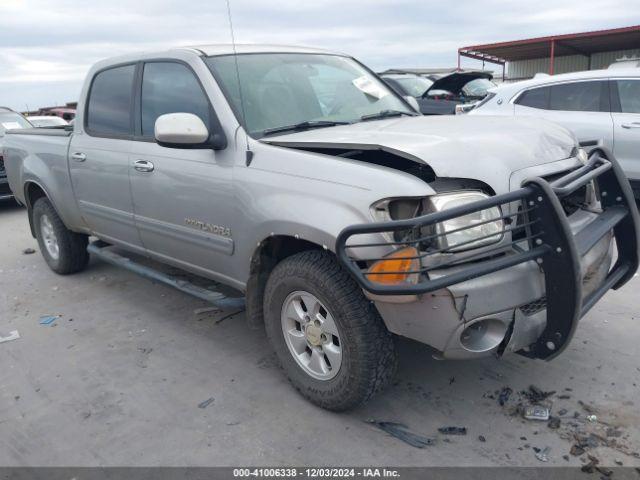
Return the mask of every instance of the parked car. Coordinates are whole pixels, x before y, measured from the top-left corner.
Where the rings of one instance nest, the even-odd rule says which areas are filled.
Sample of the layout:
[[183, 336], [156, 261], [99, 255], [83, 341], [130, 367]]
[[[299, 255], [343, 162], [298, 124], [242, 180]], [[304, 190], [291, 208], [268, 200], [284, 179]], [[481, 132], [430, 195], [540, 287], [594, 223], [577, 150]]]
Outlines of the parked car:
[[510, 84], [505, 84], [491, 91], [488, 97], [469, 113], [473, 115], [505, 115], [528, 116], [550, 120], [569, 128], [585, 146], [592, 148], [599, 145], [609, 148], [615, 155], [632, 184], [636, 197], [640, 199], [640, 69], [611, 68], [606, 70], [587, 71], [549, 76], [539, 76], [531, 80]]
[[[238, 289], [246, 296], [247, 317], [252, 326], [262, 325], [290, 381], [308, 400], [330, 410], [345, 410], [364, 402], [392, 379], [396, 364], [393, 333], [431, 345], [442, 357], [474, 359], [513, 351], [544, 360], [554, 358], [568, 346], [580, 319], [610, 288], [618, 288], [634, 275], [638, 264], [638, 212], [628, 185], [614, 158], [603, 148], [587, 158], [568, 129], [540, 120], [452, 116], [435, 118], [420, 116], [394, 91], [352, 57], [320, 50], [277, 46], [224, 46], [218, 45], [125, 56], [99, 62], [89, 72], [82, 91], [74, 131], [44, 128], [10, 132], [4, 146], [10, 183], [19, 200], [28, 206], [28, 219], [46, 262], [58, 274], [71, 274], [86, 268], [90, 254], [215, 302], [234, 300], [123, 257], [119, 250], [135, 252]], [[618, 247], [613, 264], [613, 241]], [[90, 235], [100, 239], [88, 245]]]
[[417, 100], [421, 113], [425, 115], [440, 115], [455, 114], [458, 106], [477, 102], [485, 98], [488, 90], [496, 86], [492, 81], [493, 76], [490, 72], [473, 70], [446, 72], [434, 72], [419, 74], [397, 70], [389, 70], [380, 74], [384, 81], [401, 95], [413, 97]]
[[10, 189], [6, 174], [2, 152], [2, 145], [5, 134], [8, 130], [19, 128], [28, 128], [32, 126], [20, 113], [16, 112], [9, 108], [5, 107], [0, 107], [0, 201], [1, 201], [13, 198], [13, 194]]
[[69, 123], [61, 117], [49, 115], [50, 116], [32, 116], [26, 117], [32, 125], [36, 127], [60, 127], [69, 125]]

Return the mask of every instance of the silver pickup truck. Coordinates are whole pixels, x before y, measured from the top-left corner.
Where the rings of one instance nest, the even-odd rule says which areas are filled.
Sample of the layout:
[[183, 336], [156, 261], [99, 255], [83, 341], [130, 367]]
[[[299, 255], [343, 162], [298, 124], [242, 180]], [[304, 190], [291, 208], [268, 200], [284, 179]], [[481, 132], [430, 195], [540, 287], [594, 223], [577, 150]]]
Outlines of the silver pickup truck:
[[471, 359], [514, 351], [533, 358], [552, 359], [567, 347], [582, 316], [611, 288], [620, 288], [638, 269], [638, 212], [628, 183], [611, 153], [599, 149], [587, 157], [567, 130], [541, 120], [484, 117], [423, 117], [364, 66], [349, 56], [314, 49], [274, 46], [201, 46], [102, 60], [90, 70], [81, 94], [74, 129], [27, 129], [9, 132], [4, 142], [4, 156], [10, 184], [17, 199], [27, 206], [30, 225], [47, 263], [56, 272], [67, 275], [84, 269], [90, 253], [207, 298], [208, 292], [171, 279], [118, 253], [140, 254], [237, 289], [245, 295], [249, 323], [262, 324], [290, 381], [307, 399], [329, 410], [345, 410], [365, 401], [389, 381], [396, 366], [393, 334], [428, 344], [443, 358]]

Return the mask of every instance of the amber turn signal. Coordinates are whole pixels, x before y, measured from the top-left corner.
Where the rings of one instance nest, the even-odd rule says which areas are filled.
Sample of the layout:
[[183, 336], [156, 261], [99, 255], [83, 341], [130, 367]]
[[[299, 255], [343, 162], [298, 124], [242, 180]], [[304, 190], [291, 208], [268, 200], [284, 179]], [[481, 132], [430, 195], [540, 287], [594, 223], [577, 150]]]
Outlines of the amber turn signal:
[[419, 254], [417, 249], [413, 247], [405, 247], [390, 254], [383, 259], [378, 261], [371, 266], [367, 273], [367, 278], [373, 282], [386, 285], [394, 285], [406, 283], [415, 283], [419, 275], [415, 272], [420, 269]]

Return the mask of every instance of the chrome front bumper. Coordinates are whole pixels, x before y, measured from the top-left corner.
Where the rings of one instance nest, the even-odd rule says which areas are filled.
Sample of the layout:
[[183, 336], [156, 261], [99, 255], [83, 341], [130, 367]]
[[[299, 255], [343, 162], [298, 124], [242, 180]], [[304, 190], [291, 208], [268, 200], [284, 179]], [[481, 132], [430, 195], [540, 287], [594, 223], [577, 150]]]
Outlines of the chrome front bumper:
[[[638, 266], [639, 217], [629, 183], [612, 155], [603, 149], [592, 154], [588, 164], [550, 183], [540, 178], [529, 179], [520, 190], [461, 207], [412, 219], [349, 227], [342, 232], [337, 241], [338, 257], [375, 303], [390, 331], [429, 344], [450, 358], [465, 358], [509, 351], [515, 351], [534, 358], [552, 359], [567, 347], [582, 316], [611, 288], [618, 288], [632, 277]], [[375, 283], [368, 279], [367, 260], [362, 257], [363, 248], [379, 253], [379, 247], [386, 244], [372, 234], [384, 232], [409, 232], [408, 240], [386, 242], [394, 247], [417, 246], [426, 239], [424, 227], [446, 220], [498, 205], [506, 212], [515, 203], [525, 206], [526, 223], [506, 222], [512, 235], [519, 228], [527, 231], [494, 255], [446, 265], [438, 269], [429, 266], [421, 249], [420, 259], [419, 280], [411, 284], [394, 285]], [[580, 210], [567, 217], [559, 200], [593, 181], [601, 195], [599, 213]], [[614, 241], [617, 248], [617, 260], [611, 268]], [[518, 248], [524, 241], [527, 248]]]

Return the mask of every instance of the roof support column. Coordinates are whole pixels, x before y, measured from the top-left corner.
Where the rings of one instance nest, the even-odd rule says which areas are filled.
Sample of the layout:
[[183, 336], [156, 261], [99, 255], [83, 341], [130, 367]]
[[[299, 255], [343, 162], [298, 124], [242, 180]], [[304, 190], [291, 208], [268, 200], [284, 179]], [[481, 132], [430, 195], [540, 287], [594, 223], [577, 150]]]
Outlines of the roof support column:
[[549, 75], [554, 75], [555, 52], [555, 39], [551, 39], [550, 46], [550, 58]]

